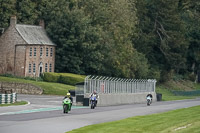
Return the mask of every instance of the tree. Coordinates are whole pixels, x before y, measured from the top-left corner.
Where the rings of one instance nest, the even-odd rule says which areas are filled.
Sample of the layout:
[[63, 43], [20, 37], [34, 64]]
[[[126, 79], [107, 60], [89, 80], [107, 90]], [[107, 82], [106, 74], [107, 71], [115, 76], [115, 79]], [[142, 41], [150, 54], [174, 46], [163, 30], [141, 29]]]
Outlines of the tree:
[[[136, 71], [139, 71], [139, 66], [138, 59], [144, 57], [140, 54], [134, 49], [132, 45], [131, 38], [135, 30], [135, 25], [137, 22], [137, 20], [135, 8], [134, 1], [121, 0], [117, 1], [113, 0], [105, 1], [100, 1], [88, 0], [86, 1], [82, 1], [82, 5], [84, 5], [85, 12], [90, 16], [91, 20], [91, 25], [97, 28], [98, 34], [97, 44], [101, 50], [100, 52], [103, 58], [102, 63], [102, 67], [99, 72], [99, 74], [103, 75], [121, 77], [136, 77]], [[146, 64], [141, 68], [148, 68], [146, 63], [144, 59], [143, 63]], [[141, 76], [138, 72], [138, 77]]]
[[38, 17], [38, 14], [36, 10], [35, 11], [36, 5], [36, 4], [34, 0], [16, 0], [16, 7], [15, 7], [16, 9], [18, 22], [20, 23], [27, 24], [36, 24], [37, 21], [36, 21]]
[[[16, 0], [0, 0], [0, 28], [7, 28], [9, 26], [10, 18], [12, 15], [16, 15], [15, 12], [15, 4]], [[2, 29], [0, 29], [0, 30], [4, 30]]]
[[186, 36], [189, 41], [189, 48], [187, 54], [187, 59], [188, 71], [195, 75], [197, 74], [200, 68], [200, 31], [200, 2], [197, 0], [180, 0], [179, 2], [179, 6], [182, 17], [182, 19], [186, 24], [186, 30], [187, 28]]
[[161, 70], [161, 72], [167, 71], [168, 72], [173, 70], [177, 73], [186, 68], [186, 56], [185, 51], [187, 51], [188, 45], [187, 41], [184, 36], [185, 28], [184, 24], [181, 20], [178, 8], [179, 0], [159, 0], [161, 1], [153, 0], [149, 1], [143, 0], [138, 0], [137, 4], [138, 10], [138, 16], [139, 20], [138, 27], [138, 36], [132, 40], [135, 44], [136, 49], [140, 52], [144, 53], [148, 59], [151, 65], [151, 67], [155, 68], [159, 67], [157, 71]]

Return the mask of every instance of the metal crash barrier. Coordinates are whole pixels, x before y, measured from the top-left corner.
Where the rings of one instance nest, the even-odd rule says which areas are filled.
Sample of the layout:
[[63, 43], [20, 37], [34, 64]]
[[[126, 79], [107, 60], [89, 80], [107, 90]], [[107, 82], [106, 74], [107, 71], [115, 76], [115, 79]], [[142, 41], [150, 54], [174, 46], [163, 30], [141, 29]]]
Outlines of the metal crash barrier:
[[9, 94], [0, 94], [0, 104], [6, 104], [15, 103], [17, 100], [17, 94], [16, 93], [13, 93]]

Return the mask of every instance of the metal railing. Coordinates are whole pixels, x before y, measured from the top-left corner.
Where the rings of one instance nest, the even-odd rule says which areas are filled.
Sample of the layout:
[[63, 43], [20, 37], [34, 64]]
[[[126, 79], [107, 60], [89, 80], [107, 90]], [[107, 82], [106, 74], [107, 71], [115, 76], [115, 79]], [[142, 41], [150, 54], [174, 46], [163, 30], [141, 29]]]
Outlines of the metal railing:
[[155, 92], [156, 82], [156, 80], [154, 79], [127, 79], [110, 77], [98, 76], [92, 76], [90, 75], [85, 78], [84, 87], [84, 94], [87, 93], [91, 93], [95, 90], [99, 93], [107, 93], [105, 94], [114, 93], [132, 93], [149, 92]]

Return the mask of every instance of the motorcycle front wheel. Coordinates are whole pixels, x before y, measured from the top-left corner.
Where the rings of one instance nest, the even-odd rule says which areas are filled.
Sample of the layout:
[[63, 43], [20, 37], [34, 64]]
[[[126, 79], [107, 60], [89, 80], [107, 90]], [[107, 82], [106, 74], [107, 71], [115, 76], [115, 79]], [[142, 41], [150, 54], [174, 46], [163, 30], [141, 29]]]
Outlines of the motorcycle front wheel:
[[94, 109], [95, 107], [94, 101], [92, 101], [91, 104], [91, 109]]
[[147, 101], [147, 106], [150, 106], [150, 100]]
[[65, 104], [63, 108], [63, 113], [68, 113], [68, 106]]

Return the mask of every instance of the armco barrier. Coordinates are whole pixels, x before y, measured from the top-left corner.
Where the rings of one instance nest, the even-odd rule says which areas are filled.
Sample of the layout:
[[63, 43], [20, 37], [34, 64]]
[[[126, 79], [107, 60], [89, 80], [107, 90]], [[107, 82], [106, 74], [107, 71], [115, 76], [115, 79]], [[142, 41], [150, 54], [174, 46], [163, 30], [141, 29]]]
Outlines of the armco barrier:
[[10, 94], [0, 94], [0, 104], [6, 104], [9, 103], [7, 104], [11, 103], [15, 103], [17, 100], [17, 94], [16, 93], [12, 93]]

